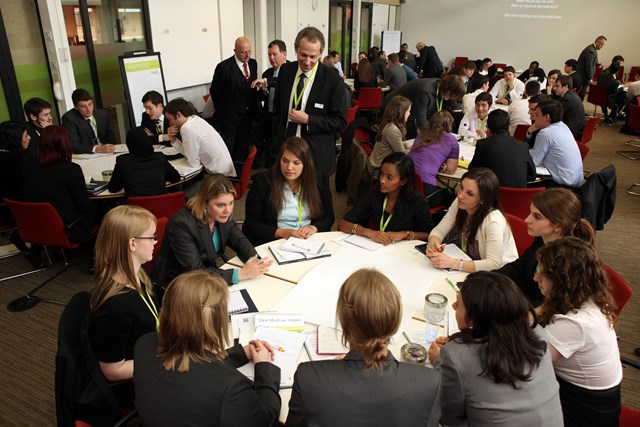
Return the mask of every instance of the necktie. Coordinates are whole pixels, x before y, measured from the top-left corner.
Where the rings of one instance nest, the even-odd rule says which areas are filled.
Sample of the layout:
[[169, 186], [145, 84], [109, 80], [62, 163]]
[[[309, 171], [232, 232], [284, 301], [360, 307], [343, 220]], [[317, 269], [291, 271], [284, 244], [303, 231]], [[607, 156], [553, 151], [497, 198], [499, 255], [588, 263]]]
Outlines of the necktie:
[[[304, 73], [301, 73], [299, 78], [294, 97], [292, 104], [292, 109], [301, 110], [302, 104], [303, 91], [305, 85], [305, 81], [307, 77]], [[296, 135], [298, 126], [298, 124], [293, 122], [289, 122], [286, 131], [285, 136], [288, 138]], [[296, 105], [296, 98], [299, 101]]]
[[248, 66], [246, 62], [244, 62], [243, 65], [244, 72], [245, 78], [248, 81], [250, 81], [250, 74], [248, 68]]
[[158, 136], [163, 134], [163, 127], [159, 118], [155, 120], [156, 122], [156, 128]]
[[91, 118], [87, 118], [84, 120], [86, 120], [88, 124], [92, 131], [94, 138], [93, 136], [92, 144], [94, 145], [99, 144], [99, 141], [97, 137], [96, 129], [95, 129]]

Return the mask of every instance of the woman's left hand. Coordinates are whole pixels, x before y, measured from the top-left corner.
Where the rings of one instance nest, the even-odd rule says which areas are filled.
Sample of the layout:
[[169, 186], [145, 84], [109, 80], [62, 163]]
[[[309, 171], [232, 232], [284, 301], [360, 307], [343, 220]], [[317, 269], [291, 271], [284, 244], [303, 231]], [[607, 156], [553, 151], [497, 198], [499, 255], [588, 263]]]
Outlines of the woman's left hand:
[[453, 265], [455, 260], [442, 252], [434, 253], [428, 257], [436, 268], [443, 268], [456, 269], [458, 265]]
[[397, 231], [399, 232], [386, 232], [387, 235], [391, 238], [393, 242], [395, 242], [403, 240], [407, 237], [407, 233], [402, 231]]
[[305, 239], [311, 236], [317, 232], [318, 230], [315, 226], [311, 225], [307, 226], [303, 226], [301, 227], [297, 230], [293, 231], [292, 236], [295, 237]]
[[429, 360], [433, 366], [436, 359], [440, 354], [441, 348], [443, 344], [440, 344], [437, 340], [433, 342], [432, 343], [428, 350], [428, 356]]

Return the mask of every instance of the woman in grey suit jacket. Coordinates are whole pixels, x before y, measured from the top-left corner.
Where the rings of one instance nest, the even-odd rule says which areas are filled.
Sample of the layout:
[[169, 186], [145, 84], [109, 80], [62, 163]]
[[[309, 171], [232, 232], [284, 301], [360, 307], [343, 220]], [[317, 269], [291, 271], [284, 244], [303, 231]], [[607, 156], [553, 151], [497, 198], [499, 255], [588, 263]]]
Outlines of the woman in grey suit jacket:
[[335, 426], [339, 425], [380, 426], [437, 426], [440, 415], [439, 404], [440, 381], [436, 372], [420, 366], [397, 362], [387, 348], [390, 339], [397, 331], [400, 324], [402, 309], [399, 292], [386, 276], [374, 270], [362, 269], [352, 274], [341, 287], [338, 298], [337, 315], [343, 329], [343, 340], [351, 350], [342, 360], [319, 361], [300, 364], [296, 370], [286, 426]]
[[[173, 216], [168, 223], [153, 272], [153, 281], [166, 287], [172, 279], [184, 272], [199, 269], [208, 269], [219, 273], [229, 285], [236, 284], [240, 281], [256, 277], [267, 272], [272, 262], [269, 258], [258, 259], [254, 248], [232, 218], [234, 203], [236, 192], [230, 181], [223, 174], [214, 174], [205, 178], [197, 194], [187, 202], [186, 206]], [[216, 266], [216, 258], [223, 257], [227, 246], [234, 250], [245, 264], [241, 269], [220, 270]]]
[[454, 305], [456, 318], [460, 332], [450, 337], [437, 339], [429, 348], [429, 357], [432, 363], [441, 372], [442, 386], [441, 406], [442, 414], [441, 422], [448, 426], [563, 426], [562, 411], [559, 398], [559, 387], [554, 375], [547, 335], [537, 323], [536, 313], [515, 284], [510, 279], [495, 272], [479, 272], [468, 275]]

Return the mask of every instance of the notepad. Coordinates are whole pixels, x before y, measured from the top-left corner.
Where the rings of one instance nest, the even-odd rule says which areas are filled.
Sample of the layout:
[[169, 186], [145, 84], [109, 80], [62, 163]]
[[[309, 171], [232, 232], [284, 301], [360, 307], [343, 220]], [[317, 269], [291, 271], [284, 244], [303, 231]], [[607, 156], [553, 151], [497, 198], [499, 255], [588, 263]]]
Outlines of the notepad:
[[344, 241], [354, 245], [370, 251], [375, 251], [385, 246], [365, 237], [353, 234], [346, 238]]
[[316, 255], [320, 253], [324, 247], [324, 242], [312, 238], [306, 239], [302, 239], [294, 237], [289, 237], [286, 242], [281, 245], [280, 250], [285, 251], [304, 254], [307, 255]]
[[331, 360], [335, 359], [335, 355], [321, 355], [317, 353], [317, 328], [313, 326], [313, 329], [309, 329], [305, 330], [306, 338], [304, 344], [305, 349], [311, 361], [326, 360]]
[[228, 312], [230, 315], [257, 311], [256, 307], [248, 293], [246, 289], [229, 292], [228, 308]]
[[108, 181], [96, 181], [92, 179], [89, 183], [86, 183], [86, 188], [89, 193], [93, 195], [99, 194], [100, 193], [106, 190], [109, 183]]
[[336, 329], [326, 326], [319, 325], [317, 328], [317, 332], [316, 351], [318, 355], [338, 355], [345, 354], [350, 350], [342, 344], [342, 332]]
[[[471, 260], [471, 258], [456, 245], [452, 243], [448, 243], [444, 248], [442, 252], [452, 258], [460, 259], [465, 260]], [[430, 262], [429, 258], [425, 254], [428, 243], [417, 245], [414, 248], [418, 253], [423, 255]], [[461, 273], [459, 270], [446, 269], [441, 269], [452, 274]]]
[[294, 252], [283, 250], [280, 245], [270, 245], [269, 249], [277, 263], [280, 265], [283, 265], [307, 260], [327, 257], [331, 257], [331, 253], [325, 249], [317, 254], [304, 253]]

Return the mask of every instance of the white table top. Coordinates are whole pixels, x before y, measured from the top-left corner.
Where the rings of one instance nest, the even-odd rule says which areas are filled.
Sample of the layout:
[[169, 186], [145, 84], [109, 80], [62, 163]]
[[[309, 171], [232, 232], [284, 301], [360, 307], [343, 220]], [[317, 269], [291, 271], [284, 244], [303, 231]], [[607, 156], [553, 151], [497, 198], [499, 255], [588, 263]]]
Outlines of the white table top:
[[[334, 239], [346, 235], [341, 232], [316, 233], [315, 238], [324, 242], [328, 250], [332, 253], [331, 257], [282, 265], [278, 265], [275, 261], [267, 275], [244, 281], [233, 287], [235, 289], [247, 289], [258, 309], [264, 311], [273, 309], [315, 268], [325, 263], [345, 261], [339, 258], [341, 249], [345, 248], [342, 253], [357, 254], [348, 260], [354, 270], [374, 264], [376, 268], [391, 278], [398, 275], [398, 270], [402, 270], [402, 266], [395, 267], [397, 263], [393, 265], [393, 271], [386, 271], [389, 267], [389, 262], [385, 263], [384, 260], [402, 261], [406, 268], [423, 268], [426, 273], [435, 278], [432, 283], [424, 283], [420, 276], [411, 278], [411, 286], [419, 289], [421, 301], [404, 302], [405, 306], [419, 307], [411, 312], [413, 316], [408, 323], [401, 327], [400, 334], [403, 330], [418, 330], [425, 327], [422, 312], [425, 293], [438, 292], [448, 297], [449, 310], [456, 296], [455, 292], [445, 280], [448, 276], [452, 282], [462, 281], [467, 274], [450, 274], [441, 272], [430, 265], [424, 256], [419, 256], [412, 252], [414, 246], [424, 242], [418, 241], [402, 241], [379, 249], [373, 252], [357, 247], [345, 242], [335, 243]], [[291, 389], [281, 389], [282, 404], [279, 421], [285, 422], [288, 412], [288, 405], [291, 395]], [[389, 348], [397, 359], [401, 360], [400, 349], [407, 341], [403, 336], [397, 335], [391, 341]], [[262, 257], [268, 256], [272, 258], [268, 248], [269, 245], [276, 245], [280, 242], [272, 242], [255, 248]], [[242, 265], [241, 259], [234, 257], [222, 268], [231, 268]], [[333, 316], [335, 312], [335, 304], [317, 304]], [[298, 358], [298, 363], [309, 361], [308, 353], [303, 349]], [[445, 329], [441, 328], [441, 334], [445, 335]], [[341, 283], [332, 285], [339, 287]], [[308, 328], [314, 326], [307, 323]], [[329, 287], [329, 283], [322, 286]]]

